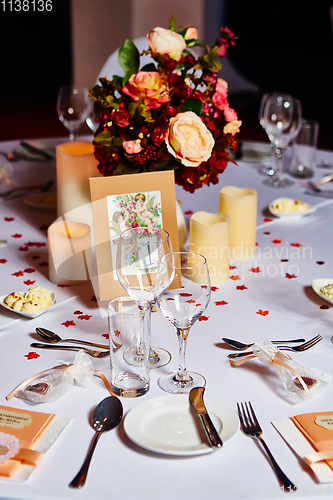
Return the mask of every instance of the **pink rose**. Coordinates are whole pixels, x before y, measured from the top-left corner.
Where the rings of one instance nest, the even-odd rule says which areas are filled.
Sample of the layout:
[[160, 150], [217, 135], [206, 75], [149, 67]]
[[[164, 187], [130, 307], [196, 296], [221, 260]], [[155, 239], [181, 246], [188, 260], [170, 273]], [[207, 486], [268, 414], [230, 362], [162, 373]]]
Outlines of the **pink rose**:
[[225, 125], [223, 129], [223, 131], [225, 134], [229, 133], [233, 135], [240, 132], [240, 127], [242, 123], [242, 121], [234, 120]]
[[160, 107], [162, 103], [165, 103], [169, 101], [169, 97], [166, 86], [164, 84], [160, 74], [157, 72], [153, 72], [139, 71], [138, 73], [131, 76], [127, 83], [122, 89], [123, 92], [131, 97], [135, 100], [143, 99], [144, 103], [148, 109], [155, 109]]
[[128, 154], [135, 154], [139, 153], [142, 149], [140, 144], [139, 142], [131, 141], [126, 141], [123, 143], [123, 147]]
[[207, 128], [199, 116], [189, 110], [189, 112], [179, 113], [174, 117], [170, 119], [168, 132], [165, 140], [168, 151], [185, 166], [192, 167], [196, 167], [209, 159], [215, 142], [211, 133]]
[[212, 101], [215, 108], [221, 111], [222, 111], [229, 107], [228, 102], [227, 94], [225, 93], [216, 92], [212, 97]]
[[229, 107], [228, 107], [223, 110], [224, 114], [224, 115], [226, 122], [230, 122], [238, 119], [237, 112], [236, 114], [235, 110]]
[[186, 47], [186, 43], [183, 37], [179, 34], [173, 31], [159, 27], [158, 27], [153, 30], [147, 35], [148, 43], [151, 50], [153, 56], [164, 55], [168, 55], [172, 59], [178, 61], [182, 58], [183, 52]]

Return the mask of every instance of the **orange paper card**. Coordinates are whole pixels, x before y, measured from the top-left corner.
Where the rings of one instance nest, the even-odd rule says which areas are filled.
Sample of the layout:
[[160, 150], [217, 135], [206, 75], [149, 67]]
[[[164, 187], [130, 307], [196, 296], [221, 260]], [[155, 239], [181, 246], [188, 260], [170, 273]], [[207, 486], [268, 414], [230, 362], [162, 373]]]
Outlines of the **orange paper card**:
[[[296, 426], [307, 439], [316, 451], [320, 452], [327, 451], [333, 451], [333, 412], [322, 412], [320, 413], [312, 413], [294, 416], [290, 418]], [[333, 471], [333, 460], [327, 460], [327, 463]]]
[[[4, 406], [0, 406], [0, 432], [9, 435], [16, 437], [20, 444], [20, 449], [33, 449], [36, 443], [43, 434], [56, 415], [42, 413], [26, 410], [17, 409]], [[10, 477], [16, 472], [22, 461], [12, 458], [0, 464], [0, 475]], [[5, 456], [6, 451], [5, 447], [1, 447], [0, 452]]]

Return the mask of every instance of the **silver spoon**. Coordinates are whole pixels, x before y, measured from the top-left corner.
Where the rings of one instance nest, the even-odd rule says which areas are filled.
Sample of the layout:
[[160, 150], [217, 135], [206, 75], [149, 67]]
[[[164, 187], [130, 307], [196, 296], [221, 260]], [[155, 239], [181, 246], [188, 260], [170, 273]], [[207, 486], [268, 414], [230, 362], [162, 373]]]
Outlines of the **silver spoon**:
[[30, 347], [40, 349], [62, 350], [66, 350], [79, 351], [81, 348], [85, 352], [93, 357], [98, 358], [103, 358], [109, 356], [109, 351], [102, 351], [90, 350], [82, 347], [70, 346], [64, 346], [52, 345], [37, 343], [32, 343], [31, 342]]
[[91, 459], [98, 440], [102, 432], [110, 430], [116, 427], [121, 421], [123, 413], [123, 409], [121, 401], [116, 396], [109, 396], [100, 402], [95, 409], [92, 419], [92, 426], [96, 432], [88, 453], [82, 466], [78, 473], [69, 485], [69, 487], [76, 488], [81, 488], [85, 483]]
[[[226, 338], [222, 338], [223, 341], [236, 349], [241, 350], [245, 350], [254, 345], [254, 343], [245, 344], [241, 342], [234, 340]], [[299, 339], [290, 340], [274, 341], [270, 341], [274, 344], [296, 343], [306, 342], [305, 341], [305, 339], [301, 338]]]
[[38, 326], [35, 330], [37, 334], [41, 336], [46, 341], [51, 343], [70, 342], [89, 346], [104, 349], [109, 349], [108, 345], [99, 344], [97, 343], [93, 343], [86, 341], [75, 339], [63, 339], [57, 334], [45, 328], [39, 327]]

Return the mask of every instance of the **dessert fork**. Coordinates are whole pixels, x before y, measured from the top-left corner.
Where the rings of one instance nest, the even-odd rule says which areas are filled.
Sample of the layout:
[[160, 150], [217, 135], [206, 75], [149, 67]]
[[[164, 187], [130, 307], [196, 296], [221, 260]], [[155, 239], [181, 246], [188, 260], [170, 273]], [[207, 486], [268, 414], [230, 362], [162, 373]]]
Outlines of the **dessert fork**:
[[73, 346], [66, 346], [52, 345], [37, 343], [33, 343], [29, 346], [35, 348], [59, 350], [72, 350], [77, 351], [81, 349], [85, 352], [93, 357], [98, 358], [103, 358], [107, 356], [109, 356], [109, 350], [105, 351], [101, 351], [91, 350], [84, 348]]
[[[279, 345], [278, 348], [280, 350], [284, 350], [300, 352], [310, 349], [312, 347], [322, 340], [322, 336], [318, 335], [317, 336], [304, 343], [297, 346], [287, 346]], [[227, 357], [232, 359], [235, 358], [247, 356], [253, 354], [253, 351], [245, 351], [247, 352], [236, 353], [232, 353], [227, 356]]]
[[263, 446], [265, 450], [270, 461], [272, 467], [279, 481], [281, 487], [285, 491], [292, 492], [296, 491], [296, 487], [289, 479], [280, 468], [262, 437], [262, 430], [255, 414], [252, 406], [250, 402], [248, 404], [246, 403], [237, 404], [238, 413], [240, 421], [241, 428], [244, 434], [254, 439], [257, 439]]

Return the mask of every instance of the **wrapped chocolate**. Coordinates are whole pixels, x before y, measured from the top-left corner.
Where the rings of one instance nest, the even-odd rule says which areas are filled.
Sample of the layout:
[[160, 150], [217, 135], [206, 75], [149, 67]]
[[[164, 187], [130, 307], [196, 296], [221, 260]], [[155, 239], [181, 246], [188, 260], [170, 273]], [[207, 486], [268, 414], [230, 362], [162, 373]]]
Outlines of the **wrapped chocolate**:
[[229, 360], [232, 366], [238, 366], [251, 359], [258, 358], [264, 364], [271, 367], [279, 377], [285, 390], [289, 393], [293, 402], [299, 402], [312, 397], [327, 386], [331, 380], [331, 376], [315, 368], [306, 366], [294, 360], [287, 354], [280, 350], [267, 339], [262, 338], [252, 346], [253, 353], [240, 361]]
[[44, 371], [29, 379], [15, 389], [6, 399], [10, 399], [10, 397], [14, 396], [25, 399], [31, 402], [36, 403], [51, 402], [57, 399], [73, 387], [75, 383], [85, 387], [89, 386], [95, 374], [92, 362], [88, 356], [83, 350], [79, 350], [75, 356], [73, 363], [61, 362], [62, 364]]

